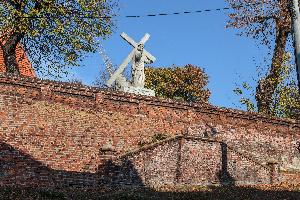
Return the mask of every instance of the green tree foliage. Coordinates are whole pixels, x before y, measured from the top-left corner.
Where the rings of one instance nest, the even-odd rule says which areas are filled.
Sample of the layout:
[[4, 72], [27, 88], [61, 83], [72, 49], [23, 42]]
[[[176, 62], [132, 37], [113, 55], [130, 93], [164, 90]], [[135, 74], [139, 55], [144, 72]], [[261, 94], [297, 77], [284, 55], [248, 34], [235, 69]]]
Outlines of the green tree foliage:
[[111, 33], [114, 24], [111, 18], [116, 7], [116, 3], [111, 0], [6, 0], [0, 2], [0, 30], [1, 40], [0, 44], [4, 54], [5, 64], [8, 72], [12, 73], [19, 74], [17, 66], [15, 51], [17, 44], [21, 43], [29, 57], [34, 68], [43, 74], [58, 75], [62, 68], [66, 66], [77, 66], [82, 59], [84, 54], [88, 52], [95, 52], [97, 45], [95, 38], [99, 37], [104, 38]]
[[[281, 67], [284, 61], [284, 55], [288, 37], [291, 31], [291, 12], [290, 8], [291, 0], [225, 0], [231, 5], [234, 10], [234, 12], [229, 15], [228, 27], [239, 29], [241, 34], [242, 34], [255, 39], [261, 42], [261, 44], [266, 45], [273, 51], [272, 61], [269, 73], [258, 82], [255, 95], [259, 112], [269, 115], [272, 115], [272, 99], [280, 83], [280, 72], [282, 71]], [[270, 48], [274, 42], [274, 49]]]
[[[296, 67], [290, 64], [291, 55], [286, 52], [283, 56], [283, 60], [284, 62], [279, 69], [280, 69], [279, 73], [278, 84], [272, 97], [269, 101], [271, 102], [269, 113], [272, 116], [287, 118], [300, 119], [300, 97], [297, 86], [292, 76], [292, 72]], [[242, 86], [235, 89], [234, 92], [241, 97], [239, 102], [246, 107], [248, 111], [258, 111], [257, 103], [251, 100], [251, 98], [245, 96], [245, 91], [251, 91], [252, 99], [255, 94], [252, 87], [246, 82], [243, 82]]]
[[208, 85], [208, 77], [206, 73], [201, 68], [191, 65], [187, 65], [184, 67], [158, 68], [154, 68], [146, 67], [145, 70], [146, 81], [145, 82], [145, 87], [151, 89], [155, 90], [157, 96], [169, 98], [181, 99], [190, 102], [208, 102], [210, 95], [210, 91], [204, 88]]

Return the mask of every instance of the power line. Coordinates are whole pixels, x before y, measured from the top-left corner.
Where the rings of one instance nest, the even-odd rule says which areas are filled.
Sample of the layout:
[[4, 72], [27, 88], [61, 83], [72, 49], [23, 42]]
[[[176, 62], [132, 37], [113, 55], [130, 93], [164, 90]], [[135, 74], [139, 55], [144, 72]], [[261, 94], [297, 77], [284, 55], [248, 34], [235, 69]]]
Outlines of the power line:
[[[158, 13], [142, 15], [129, 15], [121, 16], [119, 17], [130, 18], [135, 18], [154, 17], [163, 16], [182, 15], [200, 13], [205, 13], [219, 11], [223, 11], [232, 9], [236, 9], [244, 7], [246, 7], [241, 5], [240, 6], [236, 6], [219, 8], [211, 9], [207, 9], [192, 11], [186, 11], [167, 13]], [[94, 19], [98, 18], [106, 19], [112, 18], [117, 16], [101, 16], [91, 15], [87, 16], [83, 15], [85, 16], [81, 16], [78, 18], [87, 19]], [[20, 18], [37, 18], [35, 19], [42, 18], [48, 18], [51, 16], [32, 16], [28, 17], [17, 17]], [[248, 4], [247, 6], [254, 6], [261, 3], [254, 3], [252, 4]], [[73, 15], [77, 15], [75, 14], [69, 14], [70, 18]], [[8, 16], [0, 16], [0, 18], [3, 18]], [[53, 16], [50, 17], [53, 18]]]
[[[223, 7], [225, 8], [208, 9], [199, 10], [193, 11], [184, 11], [180, 12], [166, 13], [149, 14], [145, 15], [127, 15], [123, 17], [129, 18], [133, 18], [148, 17], [164, 16], [179, 15], [183, 15], [187, 14], [200, 13], [210, 12], [226, 10], [232, 9], [229, 7]], [[240, 7], [231, 7], [234, 8], [239, 8], [243, 6], [238, 6]]]
[[[172, 12], [174, 13], [159, 13], [155, 14], [139, 15], [129, 15], [123, 16], [126, 18], [133, 18], [148, 17], [165, 16], [188, 14], [199, 13], [211, 12], [220, 11], [228, 10], [233, 9], [238, 9], [244, 7], [245, 7], [245, 5], [237, 5], [235, 6], [227, 7], [211, 9], [207, 9], [192, 11]], [[248, 3], [246, 6], [247, 7], [259, 5], [261, 4], [261, 2], [257, 2], [255, 3]]]

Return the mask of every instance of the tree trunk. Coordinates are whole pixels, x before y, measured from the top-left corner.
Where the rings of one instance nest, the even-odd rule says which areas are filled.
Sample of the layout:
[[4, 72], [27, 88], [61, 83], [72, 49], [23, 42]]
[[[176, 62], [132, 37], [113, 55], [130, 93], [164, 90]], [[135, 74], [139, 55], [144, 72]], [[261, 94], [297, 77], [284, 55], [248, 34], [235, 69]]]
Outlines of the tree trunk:
[[281, 68], [283, 61], [283, 57], [285, 52], [286, 44], [287, 39], [289, 32], [286, 28], [279, 27], [279, 23], [276, 23], [276, 38], [274, 51], [272, 61], [271, 68], [269, 74], [264, 78], [260, 80], [257, 87], [256, 88], [256, 99], [258, 108], [258, 112], [268, 115], [272, 115], [272, 111], [273, 95], [279, 83], [279, 80]]
[[21, 40], [23, 38], [23, 34], [19, 33], [12, 33], [2, 46], [4, 61], [7, 73], [11, 73], [16, 75], [20, 75], [20, 71], [19, 70], [17, 61], [16, 56], [16, 48], [18, 44]]

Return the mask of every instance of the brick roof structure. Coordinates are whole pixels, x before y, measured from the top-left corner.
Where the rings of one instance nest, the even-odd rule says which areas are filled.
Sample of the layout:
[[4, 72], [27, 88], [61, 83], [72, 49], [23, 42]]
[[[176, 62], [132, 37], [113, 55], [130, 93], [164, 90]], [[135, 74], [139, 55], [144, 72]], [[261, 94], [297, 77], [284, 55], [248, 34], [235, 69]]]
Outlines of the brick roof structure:
[[[20, 73], [20, 75], [30, 77], [36, 77], [36, 75], [27, 55], [26, 54], [21, 44], [18, 44], [16, 48], [16, 57], [18, 66]], [[6, 72], [6, 68], [5, 66], [3, 54], [2, 50], [0, 50], [0, 73], [4, 73]]]

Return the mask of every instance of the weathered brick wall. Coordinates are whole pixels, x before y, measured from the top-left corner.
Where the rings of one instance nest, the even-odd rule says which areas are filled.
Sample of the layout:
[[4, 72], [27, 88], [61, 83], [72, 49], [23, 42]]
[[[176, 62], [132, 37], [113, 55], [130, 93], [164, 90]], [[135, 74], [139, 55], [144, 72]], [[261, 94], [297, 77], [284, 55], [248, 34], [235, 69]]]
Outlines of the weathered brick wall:
[[[98, 184], [102, 177], [103, 157], [102, 150], [107, 148], [115, 151], [114, 155], [118, 155], [137, 148], [142, 144], [150, 143], [156, 134], [164, 134], [171, 137], [177, 134], [207, 135], [228, 145], [228, 158], [239, 156], [230, 153], [230, 148], [247, 155], [259, 163], [266, 159], [259, 159], [272, 156], [274, 150], [274, 159], [284, 153], [287, 164], [292, 164], [292, 158], [299, 156], [295, 142], [299, 140], [300, 126], [299, 122], [288, 120], [266, 118], [255, 114], [203, 105], [189, 104], [151, 97], [144, 97], [115, 92], [106, 91], [98, 89], [36, 79], [10, 77], [0, 74], [0, 139], [4, 146], [8, 146], [13, 150], [29, 159], [19, 163], [18, 156], [11, 160], [8, 165], [2, 164], [0, 168], [5, 171], [0, 178], [0, 184], [18, 184], [20, 179], [30, 176], [34, 181], [26, 185], [35, 184], [41, 180], [41, 185], [45, 184], [51, 186], [81, 185], [94, 186]], [[152, 178], [141, 178], [141, 183], [153, 185], [159, 180], [163, 179], [166, 184], [175, 178], [178, 182], [209, 183], [216, 180], [216, 170], [221, 167], [219, 162], [222, 157], [219, 144], [209, 143], [204, 144], [197, 142], [187, 141], [181, 148], [191, 154], [183, 154], [182, 160], [186, 160], [180, 173], [173, 163], [179, 158], [170, 159], [166, 165], [163, 158], [169, 159], [167, 152], [174, 155], [179, 146], [164, 146], [156, 153], [151, 152], [143, 157], [149, 162], [147, 166], [156, 170], [146, 175]], [[205, 162], [202, 174], [210, 173], [211, 180], [199, 180], [202, 175], [193, 173], [197, 168], [192, 161], [196, 157], [205, 159], [211, 157], [218, 161]], [[258, 167], [256, 173], [264, 180], [269, 176], [268, 171], [264, 173]], [[6, 151], [2, 151], [0, 159], [5, 163], [7, 159], [11, 157], [6, 155]], [[191, 175], [189, 180], [179, 174], [184, 172]], [[253, 177], [246, 174], [239, 178], [252, 182], [244, 177]], [[159, 169], [157, 164], [151, 165], [155, 161], [162, 163]], [[235, 168], [236, 172], [247, 170], [245, 167], [241, 169]], [[154, 161], [149, 155], [159, 155]], [[138, 175], [140, 165], [134, 165]], [[270, 150], [266, 149], [266, 145], [271, 146]], [[154, 178], [157, 173], [162, 176]], [[199, 151], [207, 153], [200, 155]], [[286, 180], [285, 175], [280, 180]], [[297, 177], [299, 173], [292, 175]], [[283, 164], [280, 159], [278, 163]], [[191, 156], [194, 152], [196, 156]]]
[[[31, 77], [36, 77], [35, 72], [30, 62], [28, 57], [25, 52], [21, 44], [18, 44], [16, 48], [16, 58], [19, 70], [21, 75]], [[6, 70], [4, 58], [2, 49], [0, 49], [0, 73], [6, 72]]]
[[[127, 186], [125, 185], [142, 186], [152, 186], [152, 187], [164, 184], [173, 185], [177, 175], [178, 163], [177, 155], [178, 147], [178, 142], [171, 140], [162, 144], [156, 145], [151, 145], [148, 147], [142, 149], [138, 149], [138, 151], [129, 153], [116, 158], [112, 161], [108, 161], [108, 164], [105, 164], [105, 168], [101, 173], [104, 178], [101, 182], [105, 182], [110, 185]], [[109, 173], [110, 170], [113, 173]], [[108, 173], [111, 176], [107, 176]]]
[[[125, 185], [156, 187], [166, 185], [172, 186], [193, 185], [232, 185], [267, 184], [274, 183], [276, 176], [273, 172], [272, 166], [264, 165], [256, 162], [250, 158], [230, 148], [223, 142], [194, 137], [179, 136], [175, 138], [144, 147], [140, 150], [131, 152], [108, 162], [106, 169], [102, 173], [105, 178], [101, 181], [107, 184], [124, 186]], [[112, 174], [106, 177], [105, 174]]]
[[185, 184], [207, 185], [219, 182], [218, 173], [220, 172], [222, 164], [222, 154], [220, 144], [215, 142], [202, 141], [190, 139], [188, 140], [183, 140], [182, 148], [180, 176], [180, 183]]
[[252, 158], [259, 163], [266, 164], [275, 162], [278, 163], [279, 170], [283, 172], [290, 172], [288, 173], [283, 173], [283, 177], [278, 178], [283, 181], [289, 180], [284, 175], [295, 171], [295, 168], [299, 173], [300, 167], [299, 136], [299, 133], [293, 132], [294, 127], [291, 127], [287, 130], [275, 123], [273, 127], [267, 126], [263, 128], [260, 126], [256, 126], [261, 123], [259, 121], [255, 124], [251, 124], [247, 126], [238, 126], [234, 127], [224, 124], [215, 126], [212, 124], [206, 124], [200, 123], [200, 125], [194, 125], [188, 128], [193, 135], [205, 135], [203, 134], [214, 135], [215, 139], [221, 140], [238, 151]]

